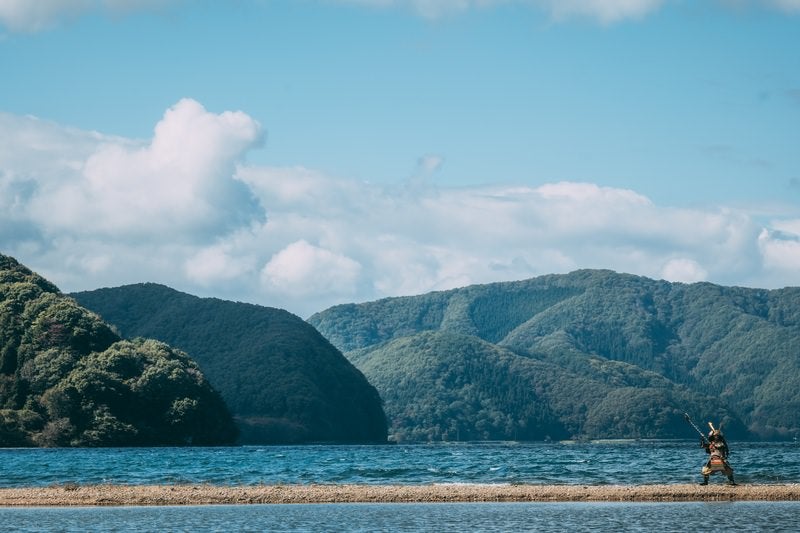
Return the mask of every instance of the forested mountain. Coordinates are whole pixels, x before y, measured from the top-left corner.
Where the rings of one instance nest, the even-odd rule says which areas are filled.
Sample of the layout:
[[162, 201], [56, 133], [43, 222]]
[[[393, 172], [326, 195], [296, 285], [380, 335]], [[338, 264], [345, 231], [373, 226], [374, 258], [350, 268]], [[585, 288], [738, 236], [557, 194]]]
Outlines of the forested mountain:
[[0, 254], [0, 446], [124, 446], [147, 445], [215, 445], [232, 443], [237, 434], [230, 415], [218, 393], [212, 389], [194, 362], [184, 354], [163, 343], [151, 340], [122, 341], [100, 318], [61, 293], [54, 285], [9, 257]]
[[298, 317], [283, 310], [189, 295], [161, 285], [147, 283], [78, 293], [72, 295], [78, 302], [101, 315], [127, 338], [142, 336], [156, 338], [186, 351], [198, 364], [213, 386], [219, 391], [233, 414], [244, 443], [315, 442], [385, 442], [387, 433], [386, 419], [378, 392], [345, 357], [310, 325]]
[[704, 420], [724, 421], [729, 433], [739, 438], [788, 438], [800, 432], [800, 288], [765, 290], [718, 286], [709, 283], [679, 284], [605, 271], [584, 270], [565, 275], [549, 275], [523, 281], [479, 285], [423, 295], [336, 306], [310, 317], [309, 321], [361, 369], [384, 397], [393, 435], [400, 439], [506, 438], [523, 435], [527, 438], [606, 438], [691, 436], [691, 432], [680, 416], [686, 410]]

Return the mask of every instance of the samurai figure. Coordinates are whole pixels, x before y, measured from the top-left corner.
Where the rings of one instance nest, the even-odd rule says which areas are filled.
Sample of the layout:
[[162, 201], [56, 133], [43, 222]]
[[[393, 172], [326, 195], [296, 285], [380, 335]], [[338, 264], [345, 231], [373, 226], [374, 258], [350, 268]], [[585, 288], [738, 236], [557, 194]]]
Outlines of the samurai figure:
[[733, 470], [728, 462], [729, 448], [720, 428], [715, 428], [711, 422], [708, 423], [711, 429], [707, 438], [701, 438], [701, 445], [709, 455], [709, 459], [701, 471], [703, 478], [701, 485], [707, 485], [709, 480], [710, 475], [716, 472], [722, 472], [727, 476], [729, 485], [735, 485]]

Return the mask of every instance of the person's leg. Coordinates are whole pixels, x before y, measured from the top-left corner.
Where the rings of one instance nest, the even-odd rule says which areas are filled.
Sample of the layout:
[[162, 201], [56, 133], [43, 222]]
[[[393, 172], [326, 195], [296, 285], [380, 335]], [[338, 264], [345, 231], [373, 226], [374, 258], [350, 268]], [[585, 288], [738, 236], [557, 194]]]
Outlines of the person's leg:
[[711, 470], [710, 466], [707, 464], [701, 469], [701, 473], [703, 477], [703, 481], [699, 484], [702, 485], [707, 485], [708, 483]]
[[734, 478], [733, 469], [726, 462], [724, 472], [727, 476], [729, 485], [736, 485]]

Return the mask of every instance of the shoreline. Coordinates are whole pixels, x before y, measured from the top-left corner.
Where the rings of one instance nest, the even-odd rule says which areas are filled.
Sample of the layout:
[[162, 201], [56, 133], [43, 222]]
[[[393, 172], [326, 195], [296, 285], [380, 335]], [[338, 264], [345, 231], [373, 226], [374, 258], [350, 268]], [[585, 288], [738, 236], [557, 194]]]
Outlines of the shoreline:
[[469, 484], [435, 485], [369, 485], [343, 484], [226, 486], [201, 484], [153, 485], [80, 485], [70, 484], [42, 487], [0, 488], [0, 507], [138, 506], [154, 506], [242, 504], [387, 503], [571, 502], [694, 502], [743, 501], [800, 501], [800, 484], [749, 484], [733, 486], [713, 483], [707, 486], [685, 484], [588, 486], [584, 485], [475, 485]]

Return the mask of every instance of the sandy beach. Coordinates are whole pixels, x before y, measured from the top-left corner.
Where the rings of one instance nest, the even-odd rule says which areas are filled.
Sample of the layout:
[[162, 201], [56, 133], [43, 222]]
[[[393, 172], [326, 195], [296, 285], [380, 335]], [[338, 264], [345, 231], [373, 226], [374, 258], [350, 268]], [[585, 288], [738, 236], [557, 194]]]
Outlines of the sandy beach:
[[496, 502], [675, 502], [700, 501], [800, 501], [800, 484], [741, 485], [732, 487], [723, 484], [699, 485], [582, 486], [548, 485], [474, 485], [468, 484], [440, 485], [283, 485], [230, 486], [206, 485], [67, 485], [30, 488], [0, 488], [0, 506], [122, 506], [307, 503], [323, 503]]

